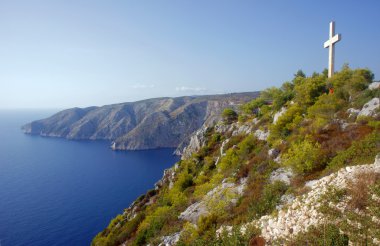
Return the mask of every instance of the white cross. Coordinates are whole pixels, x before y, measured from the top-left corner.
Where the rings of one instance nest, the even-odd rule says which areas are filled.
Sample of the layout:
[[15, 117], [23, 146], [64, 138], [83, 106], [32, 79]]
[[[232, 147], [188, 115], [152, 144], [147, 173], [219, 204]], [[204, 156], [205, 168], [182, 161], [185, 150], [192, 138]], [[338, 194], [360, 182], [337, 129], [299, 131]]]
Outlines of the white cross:
[[335, 36], [335, 23], [336, 22], [332, 21], [330, 23], [330, 31], [329, 40], [327, 40], [324, 44], [324, 48], [328, 48], [329, 46], [329, 62], [328, 77], [330, 78], [334, 73], [334, 61], [335, 51], [334, 47], [335, 43], [341, 40], [341, 34], [336, 34]]

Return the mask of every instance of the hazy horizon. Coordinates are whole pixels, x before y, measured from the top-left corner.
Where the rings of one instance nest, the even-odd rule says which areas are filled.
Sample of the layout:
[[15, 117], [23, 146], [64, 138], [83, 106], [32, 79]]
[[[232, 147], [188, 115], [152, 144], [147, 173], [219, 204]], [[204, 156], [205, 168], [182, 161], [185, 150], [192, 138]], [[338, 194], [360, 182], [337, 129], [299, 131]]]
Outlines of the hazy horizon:
[[302, 69], [307, 75], [321, 71], [327, 67], [328, 50], [323, 48], [323, 44], [328, 38], [330, 20], [336, 20], [336, 33], [342, 33], [342, 41], [336, 45], [336, 69], [340, 69], [344, 63], [349, 63], [352, 68], [367, 67], [373, 71], [377, 80], [380, 73], [380, 47], [380, 33], [376, 31], [380, 23], [377, 13], [380, 3], [376, 1], [359, 2], [355, 1], [336, 2], [332, 1], [306, 2], [298, 0], [289, 2], [223, 1], [193, 2], [154, 1], [140, 2], [115, 1], [111, 2], [93, 1], [71, 2], [42, 0], [34, 3], [23, 0], [0, 2], [0, 77], [0, 109], [63, 109], [77, 107], [97, 106], [142, 100], [149, 98], [231, 93], [263, 90], [271, 86], [279, 86], [293, 76], [298, 69]]

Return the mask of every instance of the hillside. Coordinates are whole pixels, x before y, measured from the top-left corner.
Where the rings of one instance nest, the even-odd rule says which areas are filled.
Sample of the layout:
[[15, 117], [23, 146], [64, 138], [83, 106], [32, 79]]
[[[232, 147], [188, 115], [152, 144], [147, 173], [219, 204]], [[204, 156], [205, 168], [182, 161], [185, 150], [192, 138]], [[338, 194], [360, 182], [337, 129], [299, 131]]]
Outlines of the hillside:
[[222, 121], [200, 129], [193, 134], [181, 161], [165, 171], [162, 179], [156, 183], [156, 187], [140, 197], [120, 215], [113, 219], [107, 228], [96, 236], [92, 242], [93, 246], [112, 245], [272, 245], [349, 245], [380, 245], [380, 239], [380, 113], [380, 92], [379, 83], [373, 83], [373, 74], [367, 69], [353, 70], [345, 66], [329, 80], [325, 72], [307, 77], [300, 71], [295, 75], [293, 80], [285, 83], [279, 88], [270, 88], [262, 92], [259, 97], [239, 107], [236, 114], [230, 110], [224, 110]]
[[[22, 128], [25, 133], [51, 137], [59, 137], [73, 139], [110, 140], [114, 142], [112, 146], [115, 149], [127, 150], [146, 149], [165, 147], [177, 148], [182, 142], [185, 146], [189, 135], [204, 125], [206, 126], [212, 124], [220, 119], [220, 114], [225, 107], [237, 107], [241, 104], [249, 101], [258, 96], [259, 92], [248, 92], [246, 93], [237, 93], [221, 95], [199, 96], [168, 98], [159, 98], [127, 103], [124, 103], [99, 107], [79, 108], [68, 109], [60, 112], [46, 119], [38, 120], [25, 125]], [[180, 148], [177, 153], [182, 153]]]

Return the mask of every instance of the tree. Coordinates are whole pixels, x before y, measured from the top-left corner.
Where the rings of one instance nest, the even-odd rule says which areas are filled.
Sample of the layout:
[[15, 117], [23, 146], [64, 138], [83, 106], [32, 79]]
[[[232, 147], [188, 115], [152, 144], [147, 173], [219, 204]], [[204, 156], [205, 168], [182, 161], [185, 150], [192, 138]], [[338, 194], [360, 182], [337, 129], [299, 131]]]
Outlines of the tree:
[[305, 78], [306, 76], [304, 72], [300, 69], [300, 70], [297, 71], [294, 75], [295, 78], [300, 77], [301, 77]]

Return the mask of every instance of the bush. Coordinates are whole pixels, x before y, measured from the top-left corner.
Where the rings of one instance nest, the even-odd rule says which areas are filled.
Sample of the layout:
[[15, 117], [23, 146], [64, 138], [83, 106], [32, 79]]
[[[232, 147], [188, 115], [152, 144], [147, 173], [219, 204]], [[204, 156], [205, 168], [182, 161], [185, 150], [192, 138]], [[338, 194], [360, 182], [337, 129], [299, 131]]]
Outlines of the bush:
[[262, 191], [262, 193], [260, 197], [252, 203], [249, 209], [248, 213], [250, 214], [250, 218], [260, 218], [261, 216], [269, 214], [276, 209], [276, 205], [278, 205], [280, 201], [282, 195], [286, 193], [287, 187], [285, 183], [278, 181], [274, 182], [276, 183], [265, 185]]
[[234, 110], [230, 108], [226, 108], [222, 113], [222, 117], [224, 122], [229, 123], [231, 123], [237, 120], [238, 116], [238, 115]]
[[139, 225], [137, 237], [136, 242], [138, 242], [138, 246], [146, 243], [148, 239], [152, 238], [159, 233], [159, 232], [166, 222], [168, 222], [171, 218], [174, 215], [171, 207], [167, 206], [163, 206], [161, 207], [157, 207], [152, 214], [147, 215], [144, 221]]
[[278, 119], [276, 123], [271, 125], [270, 128], [270, 135], [269, 139], [272, 143], [275, 139], [281, 139], [285, 138], [297, 127], [298, 127], [301, 122], [302, 122], [303, 118], [304, 109], [298, 104], [294, 104], [288, 108], [285, 113], [282, 114]]
[[315, 120], [315, 119], [320, 118], [324, 120], [324, 124], [322, 126], [329, 122], [333, 119], [335, 118], [335, 113], [339, 111], [344, 105], [344, 101], [338, 98], [333, 95], [323, 94], [318, 99], [316, 103], [308, 109], [308, 116], [311, 118]]
[[243, 105], [242, 106], [241, 108], [244, 113], [249, 114], [253, 114], [258, 115], [259, 110], [264, 104], [265, 106], [265, 99], [261, 97], [258, 97], [250, 102]]
[[296, 84], [294, 88], [295, 92], [295, 101], [299, 103], [301, 104], [299, 105], [309, 106], [313, 104], [317, 99], [318, 97], [324, 93], [326, 93], [326, 77], [322, 75], [316, 76], [318, 77], [303, 78], [300, 82]]
[[283, 158], [285, 166], [289, 166], [296, 172], [301, 174], [310, 172], [323, 165], [324, 160], [320, 155], [320, 144], [314, 143], [307, 139], [297, 143], [293, 143], [288, 151], [284, 154]]
[[356, 165], [372, 163], [374, 161], [376, 154], [380, 152], [380, 134], [378, 131], [374, 131], [374, 132], [370, 134], [363, 139], [355, 142], [347, 149], [338, 153], [332, 160], [328, 165], [329, 169], [335, 170], [345, 166], [351, 165], [355, 164]]

